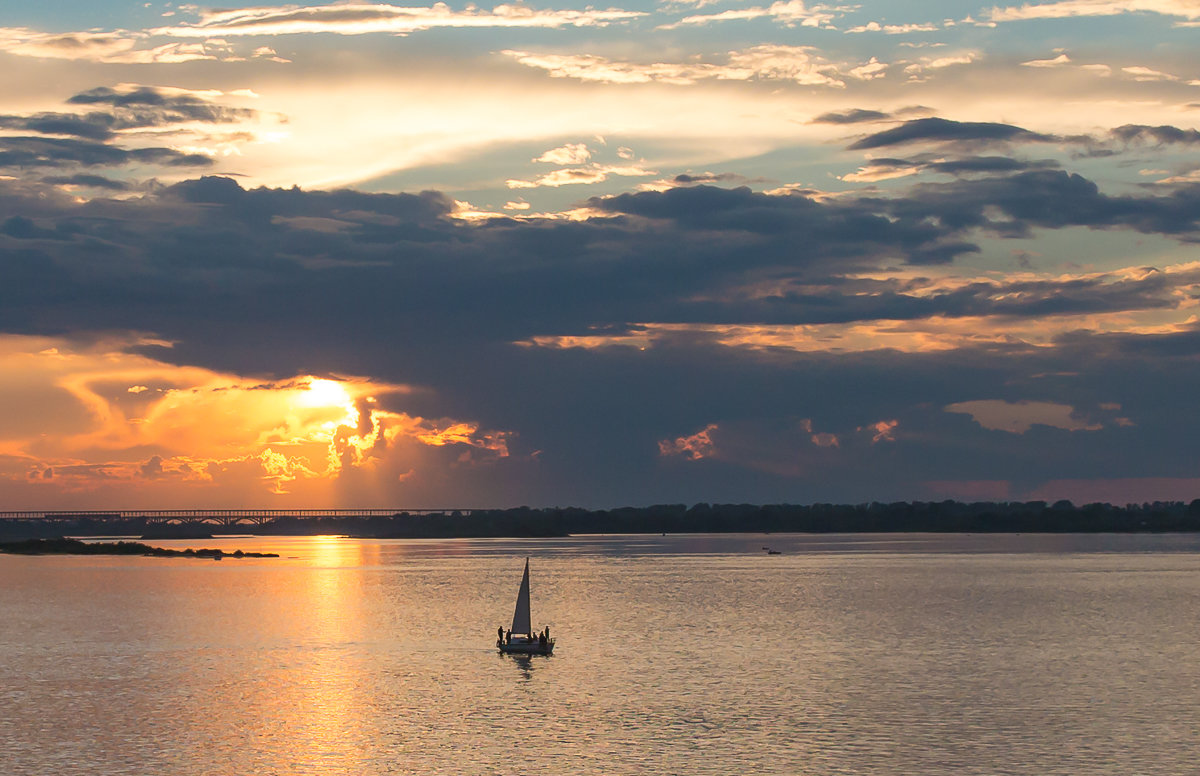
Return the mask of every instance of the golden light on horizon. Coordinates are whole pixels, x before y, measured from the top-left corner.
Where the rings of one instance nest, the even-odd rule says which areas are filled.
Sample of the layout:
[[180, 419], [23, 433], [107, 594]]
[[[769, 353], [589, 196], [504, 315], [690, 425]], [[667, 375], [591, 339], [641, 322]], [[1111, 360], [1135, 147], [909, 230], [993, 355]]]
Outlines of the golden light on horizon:
[[394, 469], [411, 472], [436, 449], [455, 445], [493, 458], [507, 456], [506, 431], [482, 432], [478, 423], [452, 418], [428, 419], [384, 408], [377, 396], [395, 402], [412, 388], [363, 378], [302, 375], [288, 380], [261, 381], [195, 367], [181, 367], [123, 351], [131, 343], [119, 340], [85, 347], [46, 338], [0, 337], [0, 401], [31, 417], [55, 417], [59, 422], [19, 424], [0, 430], [0, 492], [13, 504], [113, 491], [121, 501], [148, 500], [154, 507], [180, 499], [194, 505], [197, 488], [243, 504], [286, 495], [316, 505], [337, 498], [332, 482], [352, 468], [369, 477], [389, 477]]

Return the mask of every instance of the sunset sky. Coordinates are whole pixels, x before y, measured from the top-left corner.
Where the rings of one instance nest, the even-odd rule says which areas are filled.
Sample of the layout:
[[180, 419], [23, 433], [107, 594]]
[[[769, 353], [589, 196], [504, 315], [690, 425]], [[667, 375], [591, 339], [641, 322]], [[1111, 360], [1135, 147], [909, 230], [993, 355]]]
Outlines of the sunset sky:
[[976, 6], [939, 0], [814, 4], [793, 0], [636, 0], [618, 5], [326, 3], [221, 7], [105, 0], [41, 0], [0, 10], [0, 509], [334, 506], [441, 507], [1037, 499], [1119, 503], [1200, 498], [1200, 0], [1073, 0]]

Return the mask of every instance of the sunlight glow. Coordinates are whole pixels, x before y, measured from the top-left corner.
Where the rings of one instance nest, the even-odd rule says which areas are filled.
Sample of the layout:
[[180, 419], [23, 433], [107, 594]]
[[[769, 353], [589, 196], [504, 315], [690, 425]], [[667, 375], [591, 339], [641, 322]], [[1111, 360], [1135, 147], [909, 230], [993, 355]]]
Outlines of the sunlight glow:
[[427, 419], [384, 408], [378, 397], [395, 401], [412, 389], [362, 378], [301, 376], [289, 381], [258, 382], [194, 367], [177, 367], [121, 351], [129, 342], [104, 342], [90, 349], [47, 338], [0, 337], [0, 400], [30, 418], [56, 418], [56, 422], [13, 423], [0, 431], [0, 493], [93, 494], [98, 490], [133, 488], [145, 499], [170, 491], [177, 494], [200, 488], [216, 490], [243, 504], [265, 495], [302, 497], [310, 504], [327, 497], [320, 493], [349, 470], [398, 479], [393, 472], [419, 473], [427, 451], [446, 449], [445, 455], [460, 465], [508, 455], [508, 431], [482, 431], [477, 423], [449, 418]]

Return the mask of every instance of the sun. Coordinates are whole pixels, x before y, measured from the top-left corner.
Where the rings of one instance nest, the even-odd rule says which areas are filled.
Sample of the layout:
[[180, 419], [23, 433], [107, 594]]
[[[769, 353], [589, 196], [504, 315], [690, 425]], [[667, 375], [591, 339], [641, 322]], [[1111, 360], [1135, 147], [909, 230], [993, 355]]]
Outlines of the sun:
[[354, 399], [342, 383], [332, 380], [317, 378], [311, 378], [306, 387], [296, 399], [300, 405], [310, 407], [322, 407], [353, 408]]

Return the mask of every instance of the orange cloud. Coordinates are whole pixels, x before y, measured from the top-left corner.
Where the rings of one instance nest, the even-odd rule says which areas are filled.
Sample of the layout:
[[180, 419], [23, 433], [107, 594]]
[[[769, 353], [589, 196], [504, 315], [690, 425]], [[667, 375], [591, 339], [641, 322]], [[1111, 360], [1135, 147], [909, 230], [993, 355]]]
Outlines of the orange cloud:
[[718, 429], [718, 424], [708, 424], [705, 428], [689, 436], [678, 437], [674, 440], [663, 440], [658, 443], [661, 456], [681, 456], [689, 460], [698, 460], [714, 456], [715, 447], [711, 437], [712, 432]]
[[899, 420], [881, 420], [877, 422], [864, 427], [858, 427], [860, 431], [865, 430], [873, 433], [872, 440], [872, 445], [883, 441], [896, 441], [893, 432], [899, 424]]
[[256, 381], [193, 367], [178, 367], [124, 352], [133, 342], [120, 339], [83, 348], [44, 338], [0, 337], [0, 403], [7, 417], [0, 435], [0, 495], [19, 485], [60, 494], [105, 490], [127, 501], [137, 491], [168, 501], [199, 488], [240, 491], [239, 501], [246, 504], [266, 495], [296, 494], [320, 500], [320, 484], [334, 481], [348, 469], [370, 470], [399, 455], [407, 469], [422, 458], [421, 450], [454, 446], [474, 451], [468, 462], [507, 457], [510, 432], [481, 430], [477, 423], [452, 419], [429, 419], [381, 408], [376, 396], [402, 396], [413, 389], [359, 378], [301, 376], [285, 381]]
[[812, 434], [811, 439], [813, 444], [819, 447], [840, 447], [840, 443], [838, 435], [826, 432]]

